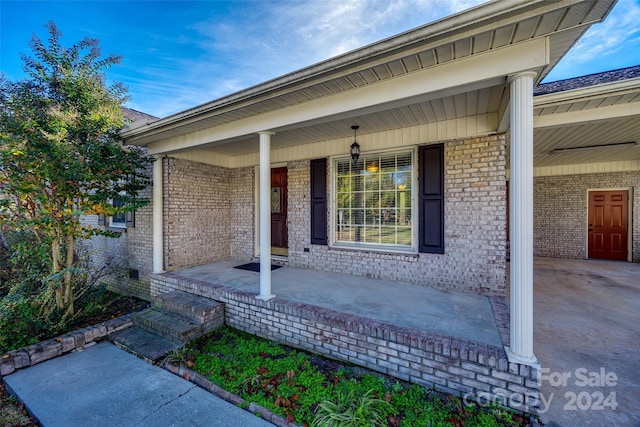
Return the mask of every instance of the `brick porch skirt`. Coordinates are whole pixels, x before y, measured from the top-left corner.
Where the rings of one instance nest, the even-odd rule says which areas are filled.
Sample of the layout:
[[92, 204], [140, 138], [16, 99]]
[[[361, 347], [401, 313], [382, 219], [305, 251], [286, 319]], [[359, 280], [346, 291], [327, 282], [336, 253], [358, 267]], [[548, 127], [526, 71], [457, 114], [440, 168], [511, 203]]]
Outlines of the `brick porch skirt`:
[[[256, 299], [256, 294], [240, 291], [228, 286], [181, 277], [177, 272], [151, 275], [151, 291], [152, 297], [175, 289], [210, 298], [225, 303], [225, 324], [256, 335], [331, 358], [359, 365], [390, 376], [461, 397], [467, 402], [476, 402], [483, 406], [493, 403], [532, 414], [538, 415], [540, 403], [540, 368], [509, 362], [503, 348], [468, 340], [445, 336], [427, 331], [399, 326], [303, 303], [288, 300], [281, 295], [267, 302]], [[501, 330], [505, 342], [505, 333]]]

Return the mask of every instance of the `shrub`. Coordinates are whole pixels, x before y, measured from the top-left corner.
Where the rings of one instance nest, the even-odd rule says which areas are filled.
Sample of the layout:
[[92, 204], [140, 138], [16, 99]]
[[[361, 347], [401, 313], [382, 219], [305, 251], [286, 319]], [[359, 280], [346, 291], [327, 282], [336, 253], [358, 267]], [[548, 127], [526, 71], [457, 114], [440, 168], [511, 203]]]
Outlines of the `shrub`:
[[41, 329], [37, 317], [37, 309], [30, 300], [19, 295], [14, 295], [0, 299], [0, 354], [9, 350], [38, 342], [41, 334]]
[[0, 252], [0, 267], [2, 274], [0, 281], [0, 296], [15, 294], [20, 294], [26, 296], [34, 295], [41, 291], [43, 281], [50, 273], [49, 247], [37, 241], [32, 233], [17, 231], [7, 228], [1, 232], [0, 241], [2, 248]]

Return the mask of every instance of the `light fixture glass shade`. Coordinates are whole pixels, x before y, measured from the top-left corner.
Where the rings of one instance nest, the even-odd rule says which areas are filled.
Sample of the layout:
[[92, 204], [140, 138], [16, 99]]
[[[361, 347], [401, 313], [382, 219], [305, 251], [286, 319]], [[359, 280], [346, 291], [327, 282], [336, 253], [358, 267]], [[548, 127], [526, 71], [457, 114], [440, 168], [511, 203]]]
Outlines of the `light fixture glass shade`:
[[360, 127], [357, 125], [350, 126], [354, 132], [354, 141], [351, 146], [350, 148], [350, 152], [352, 160], [354, 164], [358, 161], [360, 154], [360, 147], [358, 143], [357, 142], [357, 131]]
[[354, 164], [358, 161], [360, 154], [360, 147], [359, 145], [355, 140], [351, 146], [350, 151], [350, 152], [352, 160]]

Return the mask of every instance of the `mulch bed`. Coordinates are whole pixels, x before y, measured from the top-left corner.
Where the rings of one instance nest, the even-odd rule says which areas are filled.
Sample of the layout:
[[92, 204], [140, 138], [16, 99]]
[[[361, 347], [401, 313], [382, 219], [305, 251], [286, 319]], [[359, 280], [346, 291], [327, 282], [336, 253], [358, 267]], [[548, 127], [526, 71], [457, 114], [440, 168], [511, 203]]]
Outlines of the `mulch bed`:
[[30, 416], [22, 403], [11, 397], [7, 391], [4, 383], [0, 382], [0, 419], [2, 414], [7, 412], [12, 409], [23, 414], [25, 421], [18, 424], [6, 424], [1, 427], [38, 427], [39, 424], [36, 418]]

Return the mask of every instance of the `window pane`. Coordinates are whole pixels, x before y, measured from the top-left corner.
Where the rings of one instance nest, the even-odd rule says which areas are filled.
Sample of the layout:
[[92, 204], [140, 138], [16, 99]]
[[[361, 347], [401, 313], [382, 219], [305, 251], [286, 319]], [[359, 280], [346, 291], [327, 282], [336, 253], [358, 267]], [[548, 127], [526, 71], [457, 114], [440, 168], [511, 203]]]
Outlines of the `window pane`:
[[349, 190], [352, 191], [363, 191], [364, 189], [364, 184], [363, 177], [360, 175], [352, 175], [351, 178], [351, 184]]
[[346, 161], [339, 161], [337, 164], [337, 173], [340, 174], [348, 174], [350, 171], [350, 162]]
[[394, 173], [396, 168], [396, 156], [392, 155], [390, 156], [385, 156], [381, 157], [380, 161], [381, 167], [381, 172]]
[[[125, 224], [126, 222], [126, 215], [123, 211], [118, 213], [114, 214], [111, 219], [111, 223], [114, 224]], [[118, 199], [114, 199], [112, 203], [113, 207], [121, 207], [125, 205], [125, 204], [124, 200]]]
[[377, 174], [370, 174], [365, 177], [365, 186], [366, 191], [376, 191], [379, 189], [380, 185], [380, 178], [379, 174], [375, 173]]
[[379, 236], [379, 231], [377, 228], [373, 228], [367, 227], [365, 230], [365, 239], [364, 239], [366, 243], [371, 243], [376, 244], [380, 243]]
[[357, 225], [359, 226], [364, 224], [364, 222], [365, 214], [364, 209], [354, 209], [352, 211], [351, 224], [353, 225]]
[[366, 224], [369, 225], [377, 225], [379, 221], [379, 210], [377, 209], [368, 209], [366, 212]]
[[411, 243], [412, 237], [411, 228], [409, 227], [398, 227], [396, 232], [397, 238], [397, 244], [402, 245], [410, 245]]
[[374, 175], [378, 173], [379, 173], [380, 167], [379, 159], [376, 157], [372, 158], [366, 158], [365, 161], [365, 171], [369, 174]]
[[280, 213], [281, 211], [281, 189], [278, 187], [274, 188], [272, 188], [271, 197], [271, 212], [274, 213]]
[[364, 193], [365, 199], [365, 207], [370, 208], [375, 208], [379, 207], [379, 203], [380, 197], [379, 192], [375, 191], [368, 191]]
[[383, 190], [395, 190], [397, 184], [396, 183], [396, 174], [394, 173], [383, 173], [381, 174], [380, 175], [380, 189]]
[[408, 209], [398, 209], [397, 214], [397, 224], [401, 226], [406, 226], [411, 224], [411, 211]]
[[350, 195], [351, 208], [363, 208], [364, 206], [364, 193], [362, 192], [355, 192]]
[[383, 208], [395, 208], [396, 206], [396, 191], [382, 191], [384, 192], [380, 192], [380, 206]]
[[395, 209], [384, 209], [382, 210], [381, 211], [381, 225], [395, 225], [396, 218], [396, 214]]
[[350, 176], [345, 174], [346, 175], [340, 175], [338, 176], [337, 185], [338, 185], [337, 192], [348, 192], [350, 189]]
[[381, 230], [381, 243], [386, 244], [396, 244], [396, 228], [394, 227], [382, 227]]

